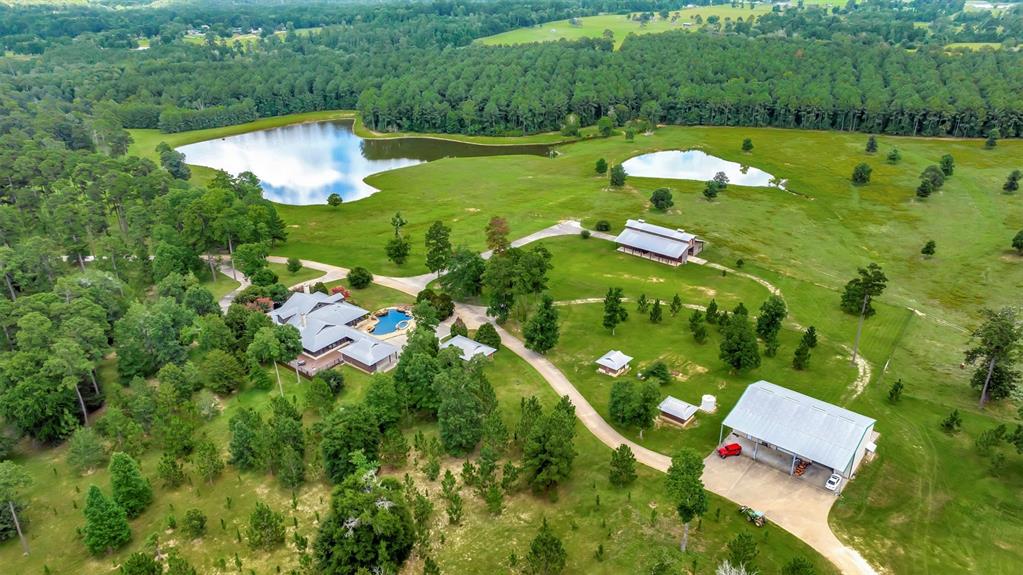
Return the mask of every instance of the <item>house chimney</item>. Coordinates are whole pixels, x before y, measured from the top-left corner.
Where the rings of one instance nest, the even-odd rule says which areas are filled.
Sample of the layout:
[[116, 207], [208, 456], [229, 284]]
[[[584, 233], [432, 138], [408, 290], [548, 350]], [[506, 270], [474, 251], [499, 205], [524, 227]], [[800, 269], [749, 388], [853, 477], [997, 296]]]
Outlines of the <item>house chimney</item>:
[[638, 219], [637, 222], [640, 223], [645, 223], [645, 219]]
[[300, 324], [303, 329], [307, 326], [306, 315], [307, 314], [304, 313], [300, 314]]
[[310, 285], [307, 283], [302, 286], [303, 293], [308, 294], [310, 293]]

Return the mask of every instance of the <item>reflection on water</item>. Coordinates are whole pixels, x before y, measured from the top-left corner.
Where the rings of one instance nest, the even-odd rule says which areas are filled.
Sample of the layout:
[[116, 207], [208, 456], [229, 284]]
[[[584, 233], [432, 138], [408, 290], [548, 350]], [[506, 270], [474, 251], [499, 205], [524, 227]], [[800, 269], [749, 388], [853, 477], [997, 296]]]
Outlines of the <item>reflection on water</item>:
[[351, 122], [321, 122], [295, 125], [254, 132], [191, 144], [178, 148], [185, 156], [188, 163], [223, 170], [234, 175], [250, 170], [261, 180], [265, 196], [275, 202], [294, 205], [324, 204], [331, 193], [338, 193], [347, 202], [365, 198], [378, 190], [362, 181], [366, 176], [446, 157], [469, 157], [514, 154], [547, 155], [549, 147], [540, 145], [484, 146], [451, 141], [422, 138], [382, 139], [365, 140], [352, 133]]
[[759, 169], [724, 160], [697, 150], [686, 151], [664, 151], [641, 155], [625, 161], [622, 166], [629, 175], [641, 177], [699, 180], [704, 181], [712, 179], [718, 172], [724, 172], [732, 184], [747, 186], [772, 186], [775, 177]]

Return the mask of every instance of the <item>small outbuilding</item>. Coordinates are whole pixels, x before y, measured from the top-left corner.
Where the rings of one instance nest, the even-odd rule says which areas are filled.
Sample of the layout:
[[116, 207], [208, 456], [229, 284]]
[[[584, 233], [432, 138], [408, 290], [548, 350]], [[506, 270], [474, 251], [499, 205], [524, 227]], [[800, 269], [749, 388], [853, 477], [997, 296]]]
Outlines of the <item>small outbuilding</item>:
[[465, 361], [469, 361], [475, 357], [480, 355], [489, 358], [497, 351], [495, 348], [485, 345], [462, 335], [455, 335], [455, 336], [441, 343], [439, 348], [444, 349], [451, 347], [460, 349], [460, 357]]
[[730, 428], [735, 435], [753, 443], [752, 457], [756, 460], [761, 446], [776, 453], [771, 459], [784, 461], [790, 475], [794, 473], [798, 462], [803, 466], [814, 464], [825, 467], [846, 478], [851, 478], [868, 452], [874, 449], [872, 443], [877, 436], [874, 430], [875, 420], [840, 407], [766, 381], [758, 381], [749, 385], [722, 424], [722, 438], [725, 428]]
[[598, 371], [612, 377], [617, 377], [630, 370], [630, 363], [633, 357], [627, 355], [618, 350], [611, 350], [595, 361], [598, 366]]
[[699, 408], [693, 405], [669, 395], [659, 405], [660, 419], [665, 422], [673, 425], [684, 426], [688, 425], [694, 418]]

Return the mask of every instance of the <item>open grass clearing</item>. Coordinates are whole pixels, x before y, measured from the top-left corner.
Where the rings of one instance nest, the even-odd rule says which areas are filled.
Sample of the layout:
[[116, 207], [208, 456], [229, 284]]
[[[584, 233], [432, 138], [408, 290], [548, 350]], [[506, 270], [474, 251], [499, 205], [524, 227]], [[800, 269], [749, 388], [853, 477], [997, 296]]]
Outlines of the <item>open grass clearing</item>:
[[[688, 8], [670, 13], [667, 21], [658, 15], [646, 23], [631, 18], [634, 15], [618, 14], [593, 16], [578, 18], [575, 26], [569, 19], [543, 23], [536, 26], [516, 29], [477, 40], [478, 43], [489, 45], [511, 45], [527, 43], [602, 37], [605, 30], [611, 30], [616, 49], [620, 48], [627, 36], [631, 34], [648, 34], [679, 30], [695, 31], [711, 16], [717, 16], [722, 24], [727, 20], [747, 19], [751, 16], [758, 16], [770, 11], [770, 5], [760, 4], [753, 7], [740, 8], [729, 6], [703, 6]], [[702, 19], [702, 23], [696, 23], [697, 15]]]
[[289, 287], [301, 283], [316, 279], [324, 275], [322, 271], [306, 267], [301, 268], [297, 272], [293, 273], [288, 270], [286, 264], [273, 263], [269, 263], [267, 267], [278, 276], [281, 283]]

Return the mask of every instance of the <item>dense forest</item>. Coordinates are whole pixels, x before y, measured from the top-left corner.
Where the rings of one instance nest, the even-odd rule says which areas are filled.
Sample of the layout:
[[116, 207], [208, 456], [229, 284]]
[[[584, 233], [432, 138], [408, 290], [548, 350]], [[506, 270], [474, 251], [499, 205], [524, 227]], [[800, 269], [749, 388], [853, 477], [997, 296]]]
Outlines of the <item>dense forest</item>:
[[[155, 128], [172, 132], [240, 123], [259, 117], [328, 109], [359, 109], [372, 129], [489, 134], [516, 134], [558, 129], [570, 113], [587, 125], [613, 110], [619, 123], [635, 117], [662, 123], [796, 127], [918, 135], [983, 136], [995, 128], [1006, 138], [1021, 134], [1019, 93], [1023, 92], [1023, 54], [1014, 50], [949, 53], [937, 41], [992, 39], [1013, 43], [1023, 21], [1022, 10], [980, 17], [961, 12], [961, 2], [918, 1], [908, 4], [880, 2], [834, 10], [793, 9], [722, 23], [695, 34], [680, 32], [629, 38], [618, 52], [607, 38], [514, 47], [472, 46], [473, 39], [520, 26], [610, 9], [657, 10], [666, 14], [680, 2], [598, 2], [529, 4], [480, 2], [416, 3], [387, 12], [378, 6], [336, 4], [318, 19], [308, 7], [267, 11], [261, 18], [286, 18], [285, 33], [242, 43], [221, 41], [217, 29], [275, 28], [272, 21], [245, 21], [246, 7], [231, 15], [210, 8], [185, 19], [170, 9], [144, 26], [129, 13], [97, 17], [91, 32], [72, 37], [78, 28], [14, 18], [2, 36], [11, 49], [25, 36], [47, 47], [42, 55], [9, 60], [5, 82], [12, 98], [30, 102], [50, 98], [68, 103], [83, 116], [97, 113], [128, 128]], [[108, 47], [104, 34], [151, 38], [148, 50]], [[183, 41], [183, 30], [204, 20], [214, 23], [200, 42]], [[931, 29], [913, 25], [918, 18], [933, 18]], [[315, 32], [297, 33], [296, 27], [325, 25]]]

